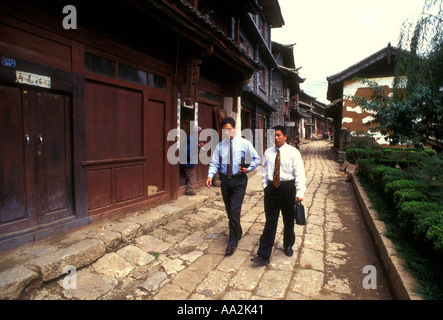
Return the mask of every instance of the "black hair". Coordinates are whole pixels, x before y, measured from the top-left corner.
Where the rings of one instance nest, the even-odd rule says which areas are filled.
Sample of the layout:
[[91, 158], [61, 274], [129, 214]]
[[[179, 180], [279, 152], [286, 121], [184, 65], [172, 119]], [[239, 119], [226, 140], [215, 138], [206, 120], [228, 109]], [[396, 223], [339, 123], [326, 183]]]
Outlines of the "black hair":
[[227, 124], [231, 124], [232, 128], [235, 128], [236, 122], [232, 117], [227, 117], [225, 118], [221, 121], [221, 122], [220, 126], [222, 127]]
[[286, 130], [286, 128], [285, 127], [281, 125], [278, 125], [273, 127], [274, 130], [278, 130], [282, 132], [283, 135], [287, 135]]

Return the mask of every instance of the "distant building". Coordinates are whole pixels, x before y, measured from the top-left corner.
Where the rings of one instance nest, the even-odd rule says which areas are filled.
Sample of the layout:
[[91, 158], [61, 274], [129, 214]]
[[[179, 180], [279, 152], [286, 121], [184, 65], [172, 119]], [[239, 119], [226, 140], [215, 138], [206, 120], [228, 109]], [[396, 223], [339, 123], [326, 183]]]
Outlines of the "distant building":
[[278, 68], [275, 68], [272, 74], [273, 87], [274, 92], [273, 101], [277, 110], [271, 115], [272, 126], [279, 125], [286, 126], [288, 130], [288, 136], [293, 138], [295, 134], [294, 131], [296, 127], [294, 120], [291, 117], [291, 109], [293, 106], [293, 101], [292, 97], [300, 95], [300, 84], [306, 80], [299, 76], [299, 68], [296, 67], [295, 63], [293, 50], [294, 44], [286, 45], [274, 42], [272, 47], [273, 55], [278, 64]]
[[[379, 84], [387, 87], [388, 91], [392, 86], [394, 79], [395, 58], [397, 54], [398, 49], [388, 44], [388, 46], [376, 52], [370, 56], [342, 71], [334, 75], [327, 77], [328, 87], [327, 97], [331, 104], [327, 107], [326, 116], [334, 118], [334, 146], [338, 151], [343, 152], [345, 145], [345, 139], [343, 135], [339, 134], [348, 132], [353, 134], [364, 133], [369, 133], [371, 128], [365, 124], [373, 118], [370, 112], [364, 111], [349, 100], [343, 97], [350, 95], [370, 98], [372, 93], [369, 88], [355, 80], [355, 78], [364, 78], [375, 81]], [[388, 143], [382, 135], [377, 132], [373, 134], [376, 142], [383, 144]]]
[[[273, 76], [278, 66], [277, 62], [273, 56], [273, 44], [271, 40], [271, 29], [282, 27], [284, 22], [278, 1], [272, 0], [260, 0], [262, 10], [243, 16], [239, 23], [240, 31], [238, 38], [239, 45], [257, 65], [251, 77], [245, 80], [242, 86], [237, 88], [241, 93], [241, 102], [236, 110], [240, 130], [251, 129], [253, 134], [253, 139], [257, 150], [260, 155], [266, 150], [267, 142], [267, 130], [272, 127], [272, 114], [278, 111], [282, 103], [275, 104], [275, 96], [282, 88], [283, 83], [280, 83], [276, 86]], [[225, 115], [232, 115], [228, 109]]]

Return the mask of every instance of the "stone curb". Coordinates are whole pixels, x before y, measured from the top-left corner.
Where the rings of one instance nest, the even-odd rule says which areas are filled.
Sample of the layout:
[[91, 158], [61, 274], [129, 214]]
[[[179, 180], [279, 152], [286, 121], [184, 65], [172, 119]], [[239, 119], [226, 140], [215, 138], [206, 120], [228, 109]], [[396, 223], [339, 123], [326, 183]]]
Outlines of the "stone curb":
[[378, 214], [372, 207], [370, 200], [354, 172], [347, 172], [353, 186], [359, 205], [364, 217], [367, 226], [378, 252], [390, 283], [393, 290], [394, 298], [401, 300], [425, 300], [416, 291], [419, 285], [410, 272], [405, 269], [404, 265], [405, 263], [403, 259], [399, 257], [394, 245], [391, 240], [385, 236], [387, 229], [385, 223], [378, 219]]

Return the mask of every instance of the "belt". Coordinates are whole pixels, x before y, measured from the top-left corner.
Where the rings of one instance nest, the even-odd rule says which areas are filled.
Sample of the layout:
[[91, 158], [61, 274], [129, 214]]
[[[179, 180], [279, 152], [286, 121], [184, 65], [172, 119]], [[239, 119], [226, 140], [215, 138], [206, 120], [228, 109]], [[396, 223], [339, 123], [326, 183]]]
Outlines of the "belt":
[[[295, 183], [295, 179], [291, 180], [283, 181], [279, 181], [281, 182], [281, 184], [293, 183], [293, 184]], [[270, 185], [268, 184], [273, 184], [273, 181], [271, 180], [267, 180], [267, 184]]]
[[247, 175], [243, 173], [236, 174], [230, 177], [224, 174], [221, 173], [221, 172], [219, 173], [221, 178], [224, 178], [229, 180], [234, 179], [240, 177], [244, 177]]

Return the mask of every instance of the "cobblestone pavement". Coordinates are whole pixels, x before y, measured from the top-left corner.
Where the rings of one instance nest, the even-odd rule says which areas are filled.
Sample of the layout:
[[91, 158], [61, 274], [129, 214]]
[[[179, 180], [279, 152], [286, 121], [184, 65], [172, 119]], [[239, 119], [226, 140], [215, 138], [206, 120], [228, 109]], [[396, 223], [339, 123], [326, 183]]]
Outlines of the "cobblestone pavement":
[[[392, 299], [382, 268], [379, 263], [359, 210], [351, 184], [346, 181], [346, 176], [340, 171], [330, 144], [325, 141], [313, 141], [302, 145], [302, 151], [307, 177], [307, 190], [304, 203], [307, 213], [307, 226], [295, 226], [296, 240], [293, 257], [286, 257], [282, 249], [282, 221], [280, 217], [275, 249], [271, 257], [271, 264], [265, 267], [254, 267], [250, 259], [256, 255], [259, 238], [263, 229], [265, 220], [260, 171], [250, 178], [242, 210], [242, 220], [243, 236], [235, 253], [229, 257], [224, 256], [227, 243], [227, 218], [221, 196], [172, 222], [167, 223], [151, 232], [137, 237], [114, 252], [109, 252], [90, 265], [75, 271], [76, 289], [69, 288], [74, 277], [63, 276], [21, 295], [19, 299], [95, 299], [160, 300], [176, 299], [185, 300], [214, 299], [250, 300], [263, 299]], [[368, 265], [375, 266], [376, 277], [371, 283], [377, 289], [364, 289], [365, 277], [375, 274], [363, 273], [363, 268]]]

